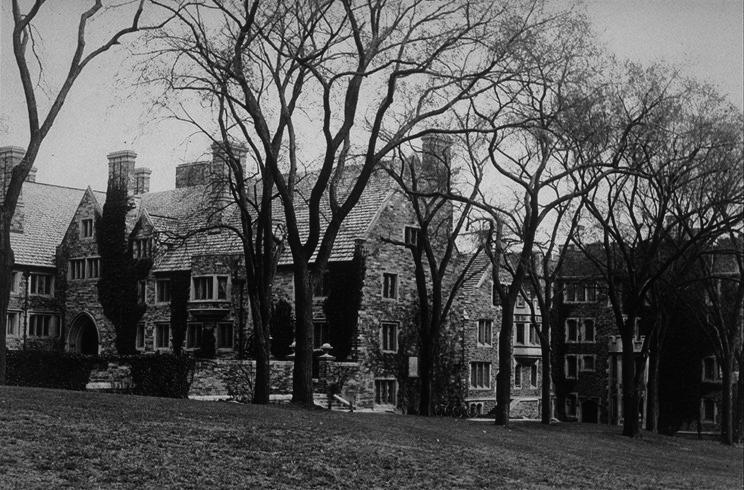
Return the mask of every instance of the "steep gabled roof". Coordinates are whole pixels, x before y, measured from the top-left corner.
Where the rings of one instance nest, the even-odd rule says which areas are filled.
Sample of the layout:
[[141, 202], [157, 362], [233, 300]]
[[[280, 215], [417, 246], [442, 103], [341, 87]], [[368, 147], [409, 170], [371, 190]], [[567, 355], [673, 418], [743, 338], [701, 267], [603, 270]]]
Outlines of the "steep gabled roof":
[[[55, 267], [56, 248], [61, 242], [67, 230], [69, 224], [85, 193], [85, 189], [66, 187], [35, 182], [23, 182], [23, 233], [11, 233], [11, 246], [15, 255], [15, 263], [24, 266]], [[93, 191], [94, 196], [101, 204], [105, 199], [105, 193]]]
[[[192, 257], [207, 255], [229, 255], [242, 254], [242, 244], [239, 236], [225, 228], [218, 233], [203, 231], [207, 227], [211, 212], [207, 186], [194, 186], [156, 193], [144, 194], [140, 203], [147, 211], [158, 231], [166, 236], [166, 243], [157, 258], [153, 269], [157, 271], [190, 270]], [[380, 171], [373, 175], [357, 204], [343, 222], [335, 241], [330, 261], [347, 261], [353, 258], [356, 239], [366, 238], [371, 223], [377, 218], [379, 210], [389, 198], [394, 188], [390, 179]], [[308, 185], [298, 185], [296, 203], [297, 218], [300, 235], [304, 240], [309, 232], [309, 210], [305, 204], [310, 192], [311, 179], [303, 179]], [[223, 211], [226, 224], [240, 230], [240, 210], [233, 204]], [[284, 210], [278, 197], [274, 202], [273, 218], [277, 223], [285, 221]], [[321, 204], [321, 228], [328, 224], [329, 204], [326, 195]], [[287, 249], [279, 262], [282, 266], [292, 264], [291, 253]], [[172, 239], [179, 236], [186, 238]]]

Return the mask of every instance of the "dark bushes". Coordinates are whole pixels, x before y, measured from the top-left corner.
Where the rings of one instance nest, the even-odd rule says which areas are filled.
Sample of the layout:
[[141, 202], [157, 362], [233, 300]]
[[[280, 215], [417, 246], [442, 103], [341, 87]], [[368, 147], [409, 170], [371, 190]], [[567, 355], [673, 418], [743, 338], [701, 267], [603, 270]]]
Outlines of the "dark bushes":
[[7, 353], [7, 384], [12, 385], [52, 388], [83, 391], [89, 379], [91, 370], [99, 362], [96, 358], [79, 354], [44, 351], [9, 351]]
[[193, 359], [188, 357], [180, 357], [170, 354], [98, 357], [78, 354], [43, 351], [7, 351], [7, 383], [11, 385], [40, 387], [83, 391], [88, 383], [92, 369], [106, 369], [109, 363], [116, 363], [130, 366], [133, 385], [129, 393], [140, 395], [177, 398], [186, 398], [193, 378], [195, 363]]

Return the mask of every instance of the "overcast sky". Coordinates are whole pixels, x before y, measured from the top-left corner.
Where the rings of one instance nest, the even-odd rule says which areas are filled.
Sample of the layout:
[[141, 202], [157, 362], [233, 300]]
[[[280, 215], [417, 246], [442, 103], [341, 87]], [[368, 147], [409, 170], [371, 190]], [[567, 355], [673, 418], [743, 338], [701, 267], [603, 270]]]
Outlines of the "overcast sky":
[[[105, 191], [107, 171], [106, 153], [122, 149], [132, 149], [138, 153], [138, 165], [152, 168], [152, 190], [162, 190], [174, 187], [175, 165], [204, 156], [207, 144], [202, 138], [190, 138], [191, 128], [171, 121], [152, 121], [147, 107], [129, 90], [118, 90], [115, 81], [126, 52], [122, 48], [94, 65], [80, 77], [56, 123], [43, 145], [37, 160], [38, 181], [77, 187], [91, 186]], [[684, 74], [712, 83], [739, 108], [744, 108], [744, 1], [738, 0], [586, 0], [586, 9], [602, 43], [620, 57], [644, 63], [662, 60], [677, 64]], [[0, 12], [0, 146], [10, 145], [25, 146], [27, 139], [25, 107], [11, 48], [9, 2], [2, 1]], [[75, 20], [66, 1], [57, 3], [52, 15], [40, 20], [39, 29], [44, 33], [44, 49], [54, 53], [59, 46], [69, 46], [75, 40], [65, 33], [74, 32]], [[54, 77], [51, 69], [48, 82], [53, 85]], [[61, 74], [61, 64], [53, 67]]]

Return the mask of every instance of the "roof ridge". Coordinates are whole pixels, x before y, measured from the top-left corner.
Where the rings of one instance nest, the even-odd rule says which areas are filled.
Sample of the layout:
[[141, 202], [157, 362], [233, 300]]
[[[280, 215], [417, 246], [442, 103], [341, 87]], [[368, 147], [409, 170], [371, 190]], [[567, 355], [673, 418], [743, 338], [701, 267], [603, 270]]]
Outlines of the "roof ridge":
[[[28, 181], [24, 182], [24, 186], [27, 184], [34, 184], [52, 187], [64, 189], [75, 190], [85, 192], [89, 186], [85, 188], [74, 187], [70, 186], [65, 186], [61, 185], [35, 181], [33, 182]], [[91, 188], [92, 191], [104, 194], [107, 192], [96, 190]]]

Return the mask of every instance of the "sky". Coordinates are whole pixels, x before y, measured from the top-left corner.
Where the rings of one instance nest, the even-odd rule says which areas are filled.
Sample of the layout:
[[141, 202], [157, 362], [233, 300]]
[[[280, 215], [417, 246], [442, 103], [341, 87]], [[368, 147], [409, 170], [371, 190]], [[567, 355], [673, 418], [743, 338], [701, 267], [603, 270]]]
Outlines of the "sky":
[[[193, 129], [182, 123], [152, 117], [153, 111], [127, 82], [132, 78], [127, 71], [128, 50], [122, 45], [89, 66], [78, 80], [56, 122], [43, 144], [36, 163], [38, 181], [76, 187], [90, 187], [105, 191], [107, 174], [107, 153], [127, 149], [137, 151], [137, 165], [152, 168], [151, 190], [165, 190], [174, 186], [175, 166], [204, 157], [209, 144], [202, 136], [193, 136]], [[585, 0], [584, 7], [601, 43], [620, 58], [647, 64], [657, 61], [665, 61], [678, 66], [683, 74], [711, 83], [740, 109], [744, 108], [744, 0]], [[27, 139], [27, 116], [18, 74], [11, 48], [11, 21], [10, 2], [3, 1], [0, 6], [0, 145], [25, 146]], [[43, 40], [41, 50], [48, 55], [51, 63], [45, 74], [45, 83], [53, 88], [66, 69], [64, 60], [71, 54], [78, 15], [70, 6], [74, 2], [86, 7], [88, 2], [70, 0], [48, 4], [52, 11], [39, 20], [38, 28]], [[91, 25], [93, 40], [106, 34], [108, 24], [103, 20]]]

